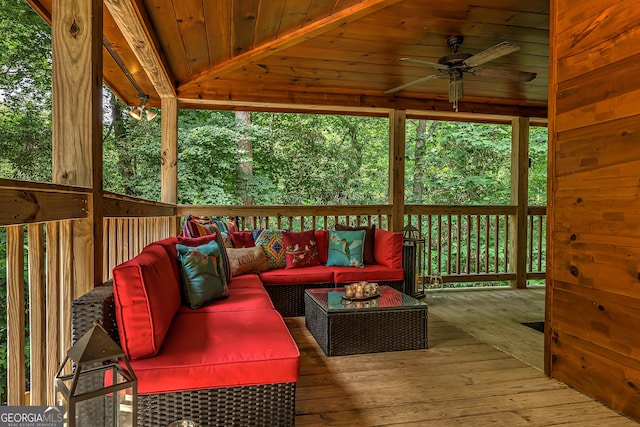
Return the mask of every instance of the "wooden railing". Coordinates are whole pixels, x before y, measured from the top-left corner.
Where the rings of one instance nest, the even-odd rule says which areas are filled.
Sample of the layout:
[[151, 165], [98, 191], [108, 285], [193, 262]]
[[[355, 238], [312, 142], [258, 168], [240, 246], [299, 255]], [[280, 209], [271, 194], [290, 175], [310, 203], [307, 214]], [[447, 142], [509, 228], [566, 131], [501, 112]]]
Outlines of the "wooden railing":
[[[81, 293], [75, 287], [73, 259], [75, 250], [84, 251], [83, 247], [75, 248], [73, 235], [78, 223], [88, 217], [90, 193], [86, 188], [0, 179], [0, 205], [5, 208], [0, 213], [0, 234], [6, 235], [7, 297], [6, 329], [7, 337], [7, 389], [6, 400], [9, 405], [50, 405], [55, 403], [54, 380], [58, 367], [71, 343], [71, 302]], [[138, 200], [106, 193], [103, 201], [104, 213], [104, 271], [111, 271], [112, 267], [133, 257], [148, 243], [176, 233], [175, 206]], [[29, 349], [29, 366], [28, 370], [25, 348]], [[28, 333], [24, 335], [28, 321]]]
[[[514, 280], [516, 275], [510, 262], [510, 226], [516, 213], [515, 206], [480, 206], [406, 205], [404, 224], [413, 223], [425, 238], [426, 254], [421, 280], [435, 272], [440, 272], [447, 282], [489, 282]], [[295, 231], [314, 229], [328, 229], [337, 223], [356, 225], [374, 225], [385, 229], [390, 222], [392, 207], [387, 205], [333, 206], [270, 206], [266, 207], [244, 206], [206, 206], [182, 205], [177, 208], [177, 216], [184, 217], [190, 214], [223, 218], [236, 218], [240, 229], [271, 228], [285, 228]], [[546, 207], [530, 207], [528, 212], [526, 245], [519, 249], [527, 251], [527, 281], [544, 279]]]
[[[405, 207], [406, 223], [411, 223], [418, 228], [425, 240], [426, 254], [422, 275], [427, 276], [436, 273], [441, 274], [446, 282], [486, 282], [515, 280], [516, 275], [510, 254], [510, 229], [517, 209], [512, 206], [422, 206], [413, 205]], [[544, 239], [546, 212], [546, 207], [530, 207], [527, 216], [527, 228], [526, 245], [518, 249], [527, 251], [527, 280], [539, 280], [544, 278], [545, 244]]]
[[241, 230], [263, 228], [271, 228], [288, 229], [292, 231], [299, 231], [319, 229], [330, 229], [337, 223], [357, 225], [369, 225], [374, 224], [378, 227], [386, 229], [389, 222], [392, 209], [390, 205], [327, 206], [212, 206], [180, 205], [177, 210], [177, 216], [182, 217], [189, 215], [208, 216], [222, 218], [235, 218]]
[[110, 193], [106, 193], [104, 199], [103, 242], [103, 280], [105, 281], [111, 278], [111, 273], [114, 267], [132, 258], [142, 251], [145, 246], [155, 241], [177, 234], [177, 224], [175, 220], [175, 207], [171, 205], [140, 200]]
[[[6, 233], [7, 297], [7, 359], [8, 405], [24, 405], [26, 386], [28, 382], [31, 405], [54, 404], [53, 379], [60, 362], [71, 343], [70, 306], [78, 291], [74, 289], [73, 244], [74, 226], [88, 216], [90, 193], [85, 188], [0, 180], [0, 201], [13, 210], [0, 213], [0, 232]], [[135, 256], [149, 243], [176, 234], [179, 226], [178, 218], [189, 214], [237, 218], [241, 229], [266, 228], [287, 228], [291, 230], [328, 229], [339, 223], [355, 225], [375, 225], [386, 230], [392, 221], [392, 205], [340, 206], [243, 207], [217, 206], [176, 206], [139, 200], [106, 193], [103, 199], [103, 279], [108, 279], [114, 266]], [[418, 226], [425, 237], [429, 254], [423, 275], [428, 275], [439, 267], [451, 280], [470, 281], [509, 280], [516, 274], [510, 271], [508, 245], [509, 238], [509, 223], [516, 210], [510, 206], [405, 206], [405, 221]], [[540, 278], [544, 276], [545, 208], [529, 208], [527, 234], [527, 278]], [[29, 348], [30, 370], [26, 370], [25, 346]], [[30, 333], [25, 337], [24, 331], [28, 320]]]

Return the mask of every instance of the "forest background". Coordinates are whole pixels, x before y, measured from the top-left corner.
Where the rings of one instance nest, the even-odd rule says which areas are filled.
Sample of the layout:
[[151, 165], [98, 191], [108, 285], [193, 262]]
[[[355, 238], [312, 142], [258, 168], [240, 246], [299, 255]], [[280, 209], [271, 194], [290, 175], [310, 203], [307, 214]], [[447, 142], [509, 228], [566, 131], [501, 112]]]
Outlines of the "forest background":
[[[185, 110], [179, 112], [178, 133], [178, 204], [312, 205], [386, 204], [388, 200], [388, 118], [351, 116]], [[51, 32], [48, 26], [24, 0], [0, 0], [0, 178], [51, 182]], [[405, 204], [488, 205], [505, 205], [510, 203], [511, 126], [407, 119], [406, 139]], [[160, 119], [135, 121], [128, 116], [129, 109], [105, 87], [104, 97], [104, 190], [152, 200], [160, 199]], [[529, 205], [546, 205], [547, 128], [531, 127], [530, 135]], [[6, 264], [0, 262], [0, 377], [6, 371]], [[0, 260], [5, 260], [6, 236], [0, 229]], [[4, 401], [5, 382], [0, 378], [0, 403]]]

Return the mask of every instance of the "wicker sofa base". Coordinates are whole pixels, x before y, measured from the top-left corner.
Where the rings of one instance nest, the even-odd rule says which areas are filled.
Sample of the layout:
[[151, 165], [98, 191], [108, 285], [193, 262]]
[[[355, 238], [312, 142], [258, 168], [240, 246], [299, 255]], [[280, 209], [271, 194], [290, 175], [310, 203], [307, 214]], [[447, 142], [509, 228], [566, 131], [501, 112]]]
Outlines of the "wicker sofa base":
[[194, 421], [200, 426], [295, 426], [295, 383], [280, 383], [252, 386], [246, 386], [145, 395], [138, 395], [138, 415], [137, 419], [139, 427], [151, 427], [164, 426], [174, 421], [188, 419]]
[[[293, 426], [295, 422], [295, 383], [278, 383], [262, 385], [230, 387], [144, 395], [138, 395], [138, 426], [165, 426], [174, 421], [182, 419], [189, 419], [195, 421], [201, 426]], [[110, 282], [96, 288], [72, 302], [72, 334], [74, 343], [88, 331], [96, 320], [104, 327], [113, 339], [119, 342], [117, 326], [115, 319], [115, 308], [112, 283]]]
[[[324, 283], [315, 283], [313, 284], [265, 284], [264, 287], [268, 293], [276, 310], [284, 317], [296, 317], [305, 315], [305, 307], [304, 298], [305, 291], [306, 289], [342, 287], [342, 284]], [[398, 281], [387, 281], [379, 282], [379, 285], [384, 285], [389, 286], [401, 292], [402, 292], [404, 280]]]

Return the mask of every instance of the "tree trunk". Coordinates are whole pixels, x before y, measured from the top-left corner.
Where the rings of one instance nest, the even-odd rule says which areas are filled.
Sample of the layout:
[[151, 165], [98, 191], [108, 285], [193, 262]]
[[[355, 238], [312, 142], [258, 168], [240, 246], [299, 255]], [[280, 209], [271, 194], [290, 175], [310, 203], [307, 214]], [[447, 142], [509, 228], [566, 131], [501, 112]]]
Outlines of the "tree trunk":
[[[241, 182], [238, 188], [241, 190], [242, 205], [252, 205], [253, 203], [252, 197], [250, 194], [250, 183], [253, 172], [252, 159], [253, 155], [252, 148], [252, 141], [247, 137], [247, 132], [243, 130], [240, 132], [247, 138], [242, 138], [238, 139], [237, 144], [242, 154], [239, 162], [239, 166], [241, 173]], [[236, 124], [241, 127], [250, 126], [252, 123], [251, 113], [243, 111], [235, 111]]]
[[413, 180], [413, 203], [420, 204], [423, 202], [424, 190], [423, 180], [424, 174], [425, 151], [426, 141], [432, 139], [438, 125], [439, 121], [432, 121], [427, 134], [426, 129], [427, 121], [421, 118], [418, 122], [416, 133], [415, 158], [415, 166]]
[[130, 148], [127, 144], [127, 130], [124, 121], [122, 106], [113, 93], [110, 97], [111, 119], [114, 139], [118, 157], [118, 171], [122, 177], [124, 194], [128, 196], [138, 196], [133, 185], [134, 169], [134, 157]]

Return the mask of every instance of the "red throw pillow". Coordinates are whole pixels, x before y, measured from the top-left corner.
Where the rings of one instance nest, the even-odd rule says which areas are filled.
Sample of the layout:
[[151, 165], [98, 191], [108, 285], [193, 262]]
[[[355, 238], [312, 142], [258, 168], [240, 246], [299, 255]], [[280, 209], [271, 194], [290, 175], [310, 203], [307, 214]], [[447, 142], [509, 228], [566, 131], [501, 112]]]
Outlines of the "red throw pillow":
[[375, 245], [375, 236], [376, 228], [374, 223], [370, 226], [363, 226], [353, 227], [345, 225], [339, 224], [335, 224], [335, 231], [352, 231], [365, 230], [365, 235], [363, 253], [363, 260], [364, 264], [376, 264], [376, 261], [374, 253]]
[[304, 232], [291, 232], [283, 231], [282, 233], [286, 251], [285, 254], [286, 268], [296, 268], [320, 265], [317, 241], [313, 230]]
[[402, 268], [402, 255], [403, 233], [399, 232], [391, 232], [380, 229], [375, 229], [375, 257], [376, 263], [391, 268]]
[[252, 231], [248, 231], [234, 232], [230, 232], [230, 237], [233, 244], [233, 248], [245, 248], [254, 247], [255, 244]]

